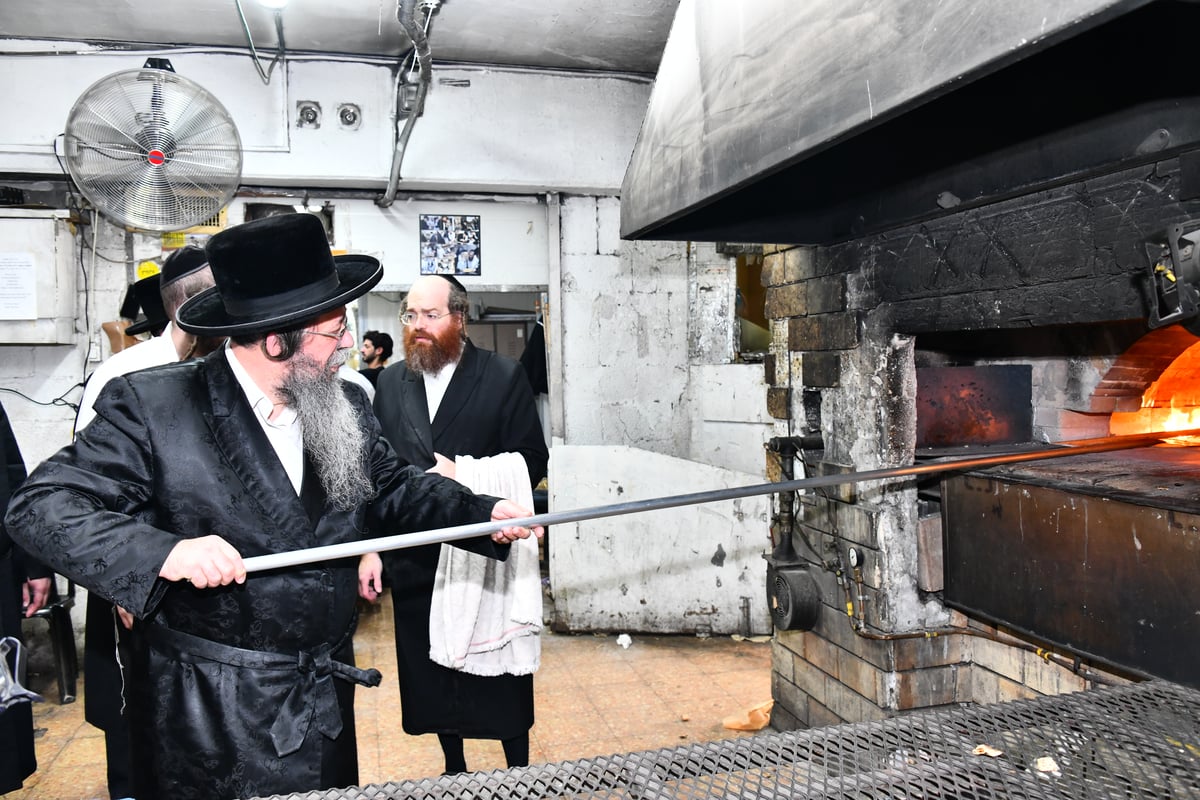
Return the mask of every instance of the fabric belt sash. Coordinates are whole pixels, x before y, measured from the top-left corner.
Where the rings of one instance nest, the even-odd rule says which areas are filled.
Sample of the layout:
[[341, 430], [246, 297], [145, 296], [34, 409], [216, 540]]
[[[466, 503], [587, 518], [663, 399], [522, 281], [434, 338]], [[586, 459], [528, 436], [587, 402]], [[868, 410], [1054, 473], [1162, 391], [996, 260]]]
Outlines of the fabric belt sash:
[[311, 725], [330, 739], [336, 738], [342, 731], [342, 718], [332, 678], [374, 687], [381, 683], [381, 673], [375, 669], [364, 670], [333, 659], [331, 654], [341, 647], [327, 644], [295, 654], [283, 654], [242, 649], [171, 629], [159, 624], [147, 624], [145, 628], [148, 640], [168, 655], [186, 662], [194, 662], [196, 658], [232, 666], [259, 670], [296, 671], [296, 681], [280, 708], [269, 732], [278, 756], [283, 757], [299, 750]]

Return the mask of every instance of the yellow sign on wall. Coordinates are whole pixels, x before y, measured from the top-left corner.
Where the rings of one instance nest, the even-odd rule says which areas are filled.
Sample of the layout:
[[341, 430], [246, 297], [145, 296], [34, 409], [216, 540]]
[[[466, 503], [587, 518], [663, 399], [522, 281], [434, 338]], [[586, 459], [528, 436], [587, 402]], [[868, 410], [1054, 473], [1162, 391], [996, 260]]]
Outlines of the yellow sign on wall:
[[203, 247], [211, 235], [221, 230], [226, 226], [227, 218], [227, 208], [223, 208], [211, 218], [203, 223], [180, 231], [164, 232], [161, 237], [162, 247], [164, 256], [188, 244], [193, 244]]
[[137, 279], [140, 280], [151, 276], [160, 272], [161, 268], [157, 262], [151, 261], [144, 261], [138, 264], [136, 271]]

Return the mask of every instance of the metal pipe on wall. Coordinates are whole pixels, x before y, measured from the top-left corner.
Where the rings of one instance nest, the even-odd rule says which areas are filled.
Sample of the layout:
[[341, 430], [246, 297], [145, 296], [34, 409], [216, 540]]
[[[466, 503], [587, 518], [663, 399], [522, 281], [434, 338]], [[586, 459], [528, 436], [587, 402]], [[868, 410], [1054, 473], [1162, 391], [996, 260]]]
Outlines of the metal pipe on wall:
[[[416, 23], [415, 16], [417, 0], [402, 0], [397, 9], [397, 19], [413, 43], [419, 67], [419, 73], [417, 93], [402, 130], [397, 139], [392, 161], [388, 184], [385, 193], [375, 202], [381, 207], [389, 207], [394, 201], [398, 188], [401, 164], [416, 120], [421, 114], [431, 81], [432, 59], [426, 30]], [[401, 111], [404, 80], [404, 75], [402, 71], [397, 77], [396, 116]], [[436, 7], [436, 3], [427, 9], [426, 27]]]

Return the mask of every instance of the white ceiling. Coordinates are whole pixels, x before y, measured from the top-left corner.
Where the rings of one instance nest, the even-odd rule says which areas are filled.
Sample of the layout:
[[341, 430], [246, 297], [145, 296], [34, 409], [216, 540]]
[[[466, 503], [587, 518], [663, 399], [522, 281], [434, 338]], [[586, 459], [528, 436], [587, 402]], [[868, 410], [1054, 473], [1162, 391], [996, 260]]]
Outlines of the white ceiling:
[[[679, 0], [441, 0], [429, 26], [429, 39], [434, 62], [492, 64], [575, 70], [601, 70], [654, 76]], [[209, 45], [244, 48], [248, 45], [235, 0], [3, 0], [0, 4], [0, 33], [8, 37], [96, 42], [147, 43], [159, 45]], [[397, 19], [397, 0], [292, 0], [281, 14], [287, 50], [401, 57], [412, 48]], [[256, 0], [240, 0], [254, 43], [261, 53], [272, 54], [276, 43], [273, 15]]]

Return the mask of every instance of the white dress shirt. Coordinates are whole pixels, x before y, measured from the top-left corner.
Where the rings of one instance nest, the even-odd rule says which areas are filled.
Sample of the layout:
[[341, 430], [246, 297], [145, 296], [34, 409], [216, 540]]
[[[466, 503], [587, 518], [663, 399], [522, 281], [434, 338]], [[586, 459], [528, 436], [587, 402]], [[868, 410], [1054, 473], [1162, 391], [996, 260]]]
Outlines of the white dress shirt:
[[274, 406], [269, 397], [260, 389], [237, 359], [233, 349], [227, 344], [224, 351], [229, 364], [275, 452], [285, 469], [297, 494], [301, 491], [304, 464], [302, 428], [295, 410], [286, 405], [275, 420], [270, 419]]
[[457, 361], [446, 366], [435, 375], [423, 374], [423, 378], [427, 397], [429, 416], [431, 423], [434, 418], [457, 366]]
[[162, 334], [114, 353], [94, 370], [85, 386], [76, 420], [75, 429], [76, 434], [90, 423], [95, 417], [94, 404], [101, 390], [109, 380], [139, 370], [176, 362], [179, 358], [172, 337], [174, 323], [168, 323]]

